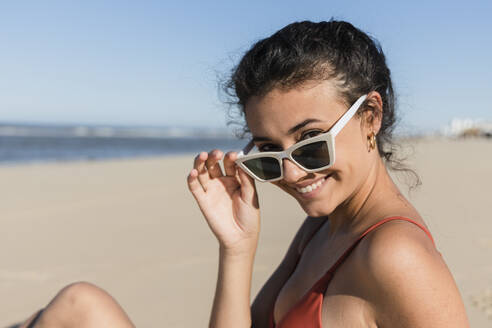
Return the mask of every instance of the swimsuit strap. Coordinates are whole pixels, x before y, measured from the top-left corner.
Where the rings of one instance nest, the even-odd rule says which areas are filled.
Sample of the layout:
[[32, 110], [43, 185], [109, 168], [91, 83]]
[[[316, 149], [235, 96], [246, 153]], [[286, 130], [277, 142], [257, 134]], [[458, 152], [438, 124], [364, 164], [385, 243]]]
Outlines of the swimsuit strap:
[[358, 244], [367, 234], [383, 224], [389, 221], [396, 220], [402, 220], [410, 222], [416, 225], [422, 229], [427, 235], [431, 240], [435, 247], [435, 243], [433, 238], [429, 231], [425, 227], [419, 223], [411, 219], [399, 216], [395, 216], [393, 217], [385, 218], [369, 227], [342, 255], [332, 267], [327, 271], [327, 275], [334, 272], [337, 268], [350, 254], [353, 250]]
[[371, 231], [378, 227], [379, 226], [389, 221], [396, 220], [402, 220], [410, 222], [416, 225], [422, 229], [427, 235], [431, 240], [435, 247], [435, 243], [433, 238], [429, 231], [421, 224], [411, 219], [404, 217], [399, 216], [395, 216], [393, 217], [386, 218], [378, 222], [370, 227], [363, 233], [359, 239], [360, 240], [361, 239]]

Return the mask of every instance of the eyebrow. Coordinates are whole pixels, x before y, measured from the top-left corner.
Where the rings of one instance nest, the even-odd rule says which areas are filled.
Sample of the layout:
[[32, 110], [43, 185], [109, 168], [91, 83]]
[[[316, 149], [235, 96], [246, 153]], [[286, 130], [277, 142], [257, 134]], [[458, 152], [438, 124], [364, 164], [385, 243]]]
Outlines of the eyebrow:
[[[288, 130], [287, 134], [292, 134], [309, 124], [312, 123], [322, 122], [321, 120], [312, 118], [309, 118], [294, 126]], [[272, 140], [268, 137], [256, 136], [252, 138], [252, 142], [268, 141]]]

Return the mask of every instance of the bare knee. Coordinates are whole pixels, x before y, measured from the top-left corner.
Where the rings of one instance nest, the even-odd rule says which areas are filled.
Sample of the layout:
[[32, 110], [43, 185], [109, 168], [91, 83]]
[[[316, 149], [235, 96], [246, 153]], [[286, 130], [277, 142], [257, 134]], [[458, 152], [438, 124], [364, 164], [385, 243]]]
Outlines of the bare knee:
[[102, 289], [90, 283], [86, 282], [77, 282], [66, 286], [61, 290], [54, 299], [53, 302], [57, 302], [61, 303], [66, 307], [76, 308], [78, 309], [90, 307], [95, 307], [104, 303], [108, 303], [114, 302], [113, 298], [106, 292]]
[[46, 308], [39, 320], [39, 327], [50, 326], [70, 326], [74, 323], [80, 326], [94, 327], [93, 322], [101, 323], [106, 322], [110, 323], [119, 322], [130, 322], [123, 310], [113, 298], [106, 292], [102, 289], [88, 282], [77, 282], [64, 287], [55, 297]]

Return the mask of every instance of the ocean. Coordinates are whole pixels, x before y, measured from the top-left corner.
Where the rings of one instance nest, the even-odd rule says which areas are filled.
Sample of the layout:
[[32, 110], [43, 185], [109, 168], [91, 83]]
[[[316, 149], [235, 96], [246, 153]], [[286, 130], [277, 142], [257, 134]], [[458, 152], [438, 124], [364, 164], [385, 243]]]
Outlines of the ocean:
[[196, 154], [202, 151], [207, 151], [218, 148], [224, 151], [239, 150], [245, 145], [246, 141], [232, 138], [207, 136], [203, 137], [194, 136], [184, 137], [138, 137], [92, 136], [0, 136], [0, 165], [7, 165], [23, 163], [40, 162], [94, 160], [158, 156], [189, 154]]

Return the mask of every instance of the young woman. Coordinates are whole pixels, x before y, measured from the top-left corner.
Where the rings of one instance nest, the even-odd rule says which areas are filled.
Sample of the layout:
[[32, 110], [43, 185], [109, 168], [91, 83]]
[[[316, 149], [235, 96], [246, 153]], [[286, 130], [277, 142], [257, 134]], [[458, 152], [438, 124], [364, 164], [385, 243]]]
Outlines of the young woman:
[[[247, 52], [233, 72], [229, 87], [243, 113], [252, 141], [243, 153], [228, 152], [225, 156], [218, 150], [199, 154], [187, 179], [188, 185], [210, 227], [220, 243], [219, 273], [210, 327], [469, 327], [458, 289], [421, 216], [400, 192], [386, 171], [394, 162], [391, 145], [395, 111], [392, 83], [382, 50], [375, 41], [349, 23], [336, 21], [314, 23], [305, 21], [288, 25], [270, 37], [258, 42]], [[263, 287], [250, 308], [250, 293], [252, 269], [260, 227], [260, 213], [254, 179], [271, 182], [295, 198], [307, 215], [281, 263]]]
[[[233, 73], [230, 85], [244, 114], [255, 150], [243, 154], [229, 153], [224, 156], [219, 150], [198, 155], [188, 178], [188, 186], [220, 244], [219, 274], [210, 327], [434, 327], [468, 327], [465, 310], [454, 281], [420, 215], [401, 194], [388, 174], [386, 165], [392, 165], [391, 134], [395, 118], [394, 99], [390, 74], [382, 51], [372, 39], [348, 23], [332, 21], [318, 23], [304, 22], [291, 24], [268, 38], [257, 43], [249, 50]], [[260, 214], [254, 179], [272, 182], [297, 200], [308, 216], [300, 228], [281, 263], [263, 287], [250, 308], [250, 294], [252, 267], [259, 234]], [[122, 327], [135, 327], [123, 310], [111, 296], [97, 287], [87, 283], [77, 283], [66, 287], [41, 311], [33, 315], [20, 327]], [[218, 164], [223, 158], [224, 174]]]

